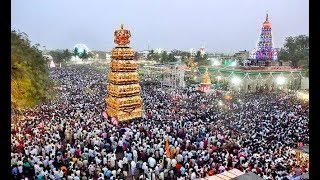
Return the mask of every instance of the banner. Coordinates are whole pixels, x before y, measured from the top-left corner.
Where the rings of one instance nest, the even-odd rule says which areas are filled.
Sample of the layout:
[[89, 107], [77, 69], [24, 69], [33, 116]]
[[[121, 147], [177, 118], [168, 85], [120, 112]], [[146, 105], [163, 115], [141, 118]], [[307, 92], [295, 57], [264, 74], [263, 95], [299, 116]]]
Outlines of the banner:
[[166, 137], [166, 142], [165, 146], [166, 154], [167, 157], [171, 158], [170, 148], [169, 147], [168, 137]]

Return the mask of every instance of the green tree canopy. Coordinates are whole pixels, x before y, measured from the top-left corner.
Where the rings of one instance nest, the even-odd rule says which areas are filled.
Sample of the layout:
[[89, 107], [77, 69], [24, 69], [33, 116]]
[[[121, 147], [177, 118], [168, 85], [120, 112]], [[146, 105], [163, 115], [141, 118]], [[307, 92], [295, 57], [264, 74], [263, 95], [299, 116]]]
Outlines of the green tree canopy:
[[83, 52], [79, 55], [79, 59], [80, 58], [83, 60], [89, 58], [89, 56], [88, 52], [84, 49]]
[[68, 50], [70, 49], [65, 49], [63, 52], [64, 61], [67, 62], [65, 61], [70, 61], [70, 60], [72, 56], [72, 53]]
[[150, 60], [157, 61], [155, 62], [160, 62], [161, 56], [161, 54], [155, 53], [153, 49], [151, 50], [150, 51], [148, 55], [147, 54], [147, 59]]
[[147, 56], [148, 61], [149, 60], [152, 60], [154, 54], [154, 50], [152, 50], [154, 49], [150, 50]]
[[74, 47], [73, 54], [74, 56], [78, 56], [79, 58], [79, 54], [77, 46], [75, 49]]
[[54, 61], [54, 62], [59, 63], [70, 61], [71, 57], [72, 57], [72, 53], [67, 49], [63, 50], [53, 50], [48, 53], [52, 56], [52, 57]]
[[280, 60], [287, 61], [291, 61], [294, 68], [299, 67], [299, 65], [305, 68], [308, 68], [309, 60], [309, 37], [305, 35], [298, 35], [300, 36], [291, 37], [287, 37], [285, 41], [284, 47], [282, 48], [281, 49], [278, 54], [278, 59]]
[[207, 54], [201, 55], [201, 52], [199, 51], [198, 50], [194, 59], [196, 63], [198, 63], [199, 66], [206, 66], [210, 64], [210, 62], [208, 60], [208, 56]]
[[178, 60], [175, 58], [173, 53], [169, 53], [168, 57], [168, 61], [171, 62], [175, 62]]
[[165, 63], [168, 62], [168, 55], [166, 51], [162, 51], [160, 55], [161, 61], [161, 63]]
[[36, 105], [40, 102], [46, 99], [48, 95], [48, 89], [50, 89], [51, 81], [50, 81], [47, 67], [47, 63], [44, 59], [40, 50], [38, 49], [39, 45], [31, 45], [27, 35], [16, 31], [12, 31], [11, 34], [11, 101], [13, 108], [20, 109], [25, 108], [32, 107]]

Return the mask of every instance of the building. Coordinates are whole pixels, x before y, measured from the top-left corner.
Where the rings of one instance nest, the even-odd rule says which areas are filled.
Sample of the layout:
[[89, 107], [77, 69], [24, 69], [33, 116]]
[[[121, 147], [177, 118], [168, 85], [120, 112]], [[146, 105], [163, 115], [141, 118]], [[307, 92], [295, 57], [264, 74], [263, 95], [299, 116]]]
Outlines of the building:
[[191, 48], [189, 52], [190, 52], [191, 56], [196, 56], [197, 52], [199, 51], [201, 56], [203, 57], [206, 53], [207, 55], [207, 53], [204, 47], [199, 48], [198, 50], [196, 50], [193, 48]]
[[226, 54], [222, 53], [213, 53], [215, 54], [211, 54], [207, 57], [212, 58], [214, 58], [219, 59], [223, 61], [225, 60], [229, 60], [233, 58], [233, 56], [231, 55]]
[[51, 68], [55, 68], [56, 66], [53, 60], [51, 60], [49, 67]]
[[111, 59], [111, 52], [106, 52], [106, 60], [107, 62], [111, 61], [112, 57]]
[[272, 46], [274, 45], [272, 37], [272, 32], [271, 23], [269, 22], [269, 18], [267, 13], [266, 18], [266, 19], [263, 24], [261, 30], [256, 47], [252, 52], [250, 58], [253, 59], [260, 61], [272, 61], [277, 60], [277, 52], [275, 48]]
[[165, 67], [163, 72], [162, 72], [164, 77], [163, 78], [163, 84], [175, 89], [179, 87], [185, 87], [185, 80], [184, 82], [185, 70], [186, 70], [185, 66], [178, 63], [169, 63], [164, 66]]
[[211, 79], [209, 73], [208, 74], [208, 70], [207, 68], [203, 76], [203, 80], [201, 84], [200, 83], [200, 87], [201, 91], [206, 92], [208, 92], [210, 90], [211, 86], [212, 82], [211, 84]]
[[234, 54], [235, 59], [241, 61], [248, 60], [249, 59], [249, 55], [250, 55], [249, 51], [243, 50], [245, 51], [240, 51]]
[[112, 49], [112, 59], [110, 67], [110, 71], [108, 73], [108, 80], [107, 87], [108, 93], [106, 99], [106, 111], [109, 117], [116, 118], [119, 122], [127, 121], [142, 117], [142, 105], [143, 107], [142, 99], [140, 95], [141, 88], [139, 84], [139, 77], [137, 71], [138, 66], [134, 60], [134, 50], [128, 46], [130, 42], [131, 33], [121, 25], [121, 29], [116, 30], [114, 34], [114, 42], [118, 45]]
[[[253, 67], [251, 66], [247, 67], [241, 66], [243, 67], [224, 68], [226, 67], [211, 67], [207, 69], [213, 79], [211, 79], [212, 83], [219, 86], [223, 84], [227, 86], [228, 88], [233, 90], [246, 92], [250, 91], [252, 92], [264, 90], [285, 90], [283, 91], [292, 90], [297, 90], [304, 89], [308, 88], [308, 84], [304, 78], [304, 73], [302, 69], [293, 69], [287, 66]], [[206, 70], [206, 67], [199, 67], [198, 70], [203, 77]]]
[[195, 56], [197, 52], [194, 48], [191, 48], [189, 52], [190, 52], [191, 56]]
[[142, 50], [144, 51], [140, 51], [139, 54], [141, 54], [141, 55], [143, 59], [147, 59], [149, 52], [149, 50]]
[[202, 57], [206, 54], [207, 54], [205, 49], [206, 48], [202, 47], [199, 49], [200, 53], [200, 54]]
[[50, 66], [51, 61], [53, 61], [53, 57], [52, 56], [48, 54], [44, 54], [43, 56], [44, 60], [48, 63], [47, 64], [49, 68]]

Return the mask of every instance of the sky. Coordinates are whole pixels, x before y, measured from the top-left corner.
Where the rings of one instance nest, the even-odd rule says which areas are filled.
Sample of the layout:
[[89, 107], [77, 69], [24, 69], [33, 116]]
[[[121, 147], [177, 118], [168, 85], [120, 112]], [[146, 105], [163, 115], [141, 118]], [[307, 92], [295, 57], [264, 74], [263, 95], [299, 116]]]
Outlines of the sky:
[[38, 43], [48, 49], [72, 49], [77, 43], [84, 43], [91, 49], [109, 51], [115, 46], [113, 39], [114, 30], [119, 29], [122, 22], [131, 32], [131, 47], [138, 51], [143, 50], [160, 48], [168, 51], [176, 49], [189, 51], [191, 47], [197, 49], [204, 46], [208, 52], [215, 52], [232, 53], [242, 50], [251, 50], [255, 48], [262, 25], [268, 12], [270, 22], [272, 26], [273, 41], [276, 48], [282, 47], [286, 37], [300, 35], [309, 35], [309, 2], [305, 0], [269, 0], [265, 1], [251, 0], [135, 0], [79, 0], [75, 1], [63, 0], [53, 0], [49, 1], [39, 0], [11, 0], [11, 28], [27, 33], [32, 43]]

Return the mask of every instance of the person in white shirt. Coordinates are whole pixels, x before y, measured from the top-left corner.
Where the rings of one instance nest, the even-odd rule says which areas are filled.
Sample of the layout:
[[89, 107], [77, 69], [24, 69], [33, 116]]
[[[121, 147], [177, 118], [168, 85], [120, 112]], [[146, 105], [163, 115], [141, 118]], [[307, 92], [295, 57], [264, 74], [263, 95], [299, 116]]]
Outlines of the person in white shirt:
[[174, 167], [175, 167], [177, 163], [176, 159], [172, 159], [171, 162], [171, 166]]
[[131, 163], [131, 173], [132, 175], [135, 174], [136, 166], [136, 162], [135, 161], [131, 161], [130, 165]]
[[171, 164], [171, 159], [169, 157], [165, 159], [167, 162], [167, 167], [165, 168], [170, 169], [172, 165]]
[[138, 154], [136, 150], [133, 150], [133, 159], [136, 163], [137, 162]]
[[111, 161], [110, 160], [111, 164], [110, 163], [111, 167], [111, 168], [115, 167], [116, 159], [115, 154], [113, 154], [110, 159]]
[[23, 166], [22, 165], [18, 165], [18, 170], [19, 174], [22, 174], [23, 172]]
[[112, 175], [115, 179], [117, 177], [117, 173], [116, 170], [114, 170], [112, 171]]
[[159, 149], [160, 158], [161, 157], [164, 155], [164, 150], [161, 146]]
[[108, 170], [108, 169], [105, 165], [102, 169], [104, 175]]
[[197, 176], [196, 178], [196, 173], [194, 172], [192, 172], [190, 176], [190, 179], [192, 180], [196, 180]]
[[123, 167], [123, 160], [119, 160], [118, 163], [118, 168], [122, 169]]
[[148, 168], [149, 170], [147, 163], [145, 162], [144, 161], [142, 165], [142, 169], [143, 169], [145, 174], [149, 173], [148, 172]]
[[103, 165], [106, 165], [107, 163], [107, 158], [106, 154], [103, 158]]
[[153, 157], [149, 157], [148, 159], [148, 163], [150, 168], [154, 168], [156, 163], [156, 161]]

